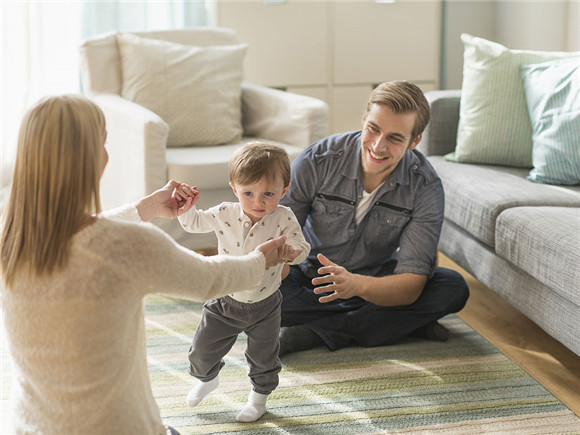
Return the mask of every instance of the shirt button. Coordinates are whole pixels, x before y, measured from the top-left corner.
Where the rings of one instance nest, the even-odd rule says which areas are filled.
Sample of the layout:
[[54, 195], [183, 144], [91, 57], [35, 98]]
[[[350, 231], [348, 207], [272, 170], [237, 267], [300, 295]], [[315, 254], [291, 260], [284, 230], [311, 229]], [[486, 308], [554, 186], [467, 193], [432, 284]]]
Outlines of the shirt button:
[[392, 222], [392, 220], [391, 219], [387, 219], [386, 222], [387, 224], [391, 224]]
[[250, 223], [248, 222], [244, 222], [244, 227], [248, 228], [250, 225]]
[[418, 168], [418, 164], [417, 166], [416, 164], [412, 166], [413, 171], [414, 170], [417, 170]]
[[392, 187], [395, 186], [395, 183], [396, 182], [392, 181], [388, 184]]

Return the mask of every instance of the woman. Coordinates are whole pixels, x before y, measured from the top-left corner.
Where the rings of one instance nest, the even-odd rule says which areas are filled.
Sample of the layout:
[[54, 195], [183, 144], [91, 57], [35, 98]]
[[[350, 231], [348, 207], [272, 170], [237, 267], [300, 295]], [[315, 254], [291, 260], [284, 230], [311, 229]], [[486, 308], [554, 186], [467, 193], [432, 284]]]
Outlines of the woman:
[[192, 208], [192, 199], [182, 200], [171, 194], [180, 183], [172, 182], [134, 204], [100, 216], [99, 181], [108, 159], [104, 145], [106, 135], [104, 113], [93, 103], [81, 96], [65, 95], [45, 99], [32, 108], [23, 120], [18, 142], [18, 152], [11, 194], [4, 217], [1, 237], [2, 307], [8, 345], [13, 360], [12, 421], [17, 433], [52, 434], [164, 434], [171, 429], [163, 425], [151, 389], [146, 365], [143, 301], [145, 294], [159, 292], [200, 301], [259, 284], [267, 267], [281, 262], [278, 252], [285, 239], [270, 241], [244, 257], [204, 257], [179, 246], [159, 229], [146, 222], [156, 216], [175, 217]]

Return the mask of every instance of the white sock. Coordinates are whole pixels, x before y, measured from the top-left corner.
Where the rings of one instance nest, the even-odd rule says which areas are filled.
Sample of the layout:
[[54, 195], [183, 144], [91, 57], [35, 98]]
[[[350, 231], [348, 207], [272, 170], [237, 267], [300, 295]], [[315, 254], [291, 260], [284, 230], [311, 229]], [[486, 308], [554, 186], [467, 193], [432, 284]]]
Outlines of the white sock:
[[266, 402], [269, 395], [265, 394], [261, 394], [256, 392], [252, 390], [249, 395], [247, 404], [239, 413], [236, 418], [238, 422], [253, 422], [259, 419], [266, 411]]
[[218, 377], [217, 377], [207, 382], [200, 382], [194, 387], [190, 390], [187, 396], [186, 401], [190, 407], [194, 407], [198, 405], [207, 395], [218, 387], [219, 383]]

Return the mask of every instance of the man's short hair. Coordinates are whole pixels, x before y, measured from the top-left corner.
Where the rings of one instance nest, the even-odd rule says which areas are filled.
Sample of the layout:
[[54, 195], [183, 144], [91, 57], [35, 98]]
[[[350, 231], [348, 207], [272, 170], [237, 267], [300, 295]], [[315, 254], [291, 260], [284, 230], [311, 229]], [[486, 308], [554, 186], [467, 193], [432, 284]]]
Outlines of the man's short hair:
[[397, 114], [411, 112], [416, 113], [416, 119], [412, 134], [412, 140], [424, 131], [430, 119], [430, 107], [421, 89], [416, 85], [410, 82], [401, 80], [397, 81], [390, 81], [379, 84], [371, 93], [366, 108], [367, 113], [373, 104], [380, 104], [385, 106], [393, 112]]

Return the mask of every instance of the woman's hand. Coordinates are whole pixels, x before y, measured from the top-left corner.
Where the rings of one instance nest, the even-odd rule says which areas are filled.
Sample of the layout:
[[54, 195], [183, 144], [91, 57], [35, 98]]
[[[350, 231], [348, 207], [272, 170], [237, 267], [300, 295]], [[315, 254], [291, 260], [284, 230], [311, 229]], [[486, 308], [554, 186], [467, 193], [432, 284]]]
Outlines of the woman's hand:
[[184, 183], [180, 183], [171, 179], [165, 186], [140, 200], [135, 205], [143, 222], [147, 222], [156, 217], [171, 218], [175, 218], [187, 212], [192, 208], [199, 198], [197, 190]]

